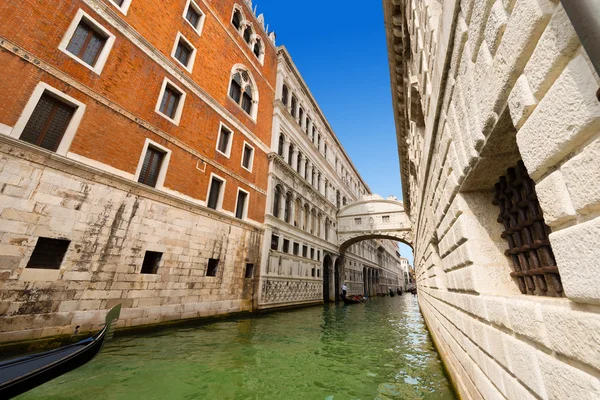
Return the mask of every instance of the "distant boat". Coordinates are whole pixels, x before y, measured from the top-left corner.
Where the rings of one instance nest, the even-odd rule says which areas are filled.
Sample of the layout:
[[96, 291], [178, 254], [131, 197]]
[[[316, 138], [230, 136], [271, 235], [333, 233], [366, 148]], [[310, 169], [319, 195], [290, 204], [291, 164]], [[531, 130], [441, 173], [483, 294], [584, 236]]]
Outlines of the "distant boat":
[[352, 304], [363, 303], [367, 300], [364, 296], [360, 295], [351, 295], [349, 296], [342, 296], [342, 298], [345, 304]]
[[10, 399], [32, 389], [81, 366], [92, 360], [100, 351], [104, 342], [111, 335], [113, 322], [119, 317], [121, 308], [120, 304], [111, 309], [107, 314], [104, 327], [95, 335], [76, 343], [45, 352], [10, 360], [0, 363], [0, 399]]

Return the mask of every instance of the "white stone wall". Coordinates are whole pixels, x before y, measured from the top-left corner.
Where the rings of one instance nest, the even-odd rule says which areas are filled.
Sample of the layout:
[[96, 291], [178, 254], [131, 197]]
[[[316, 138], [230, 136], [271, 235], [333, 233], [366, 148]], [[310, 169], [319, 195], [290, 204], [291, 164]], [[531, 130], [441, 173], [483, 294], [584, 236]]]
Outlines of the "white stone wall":
[[[263, 232], [258, 228], [128, 180], [109, 175], [25, 144], [4, 139], [0, 145], [0, 316], [0, 341], [24, 340], [62, 334], [72, 334], [77, 326], [81, 332], [97, 329], [103, 322], [107, 309], [121, 302], [123, 308], [117, 326], [127, 327], [251, 310], [254, 279], [244, 279], [246, 262], [260, 266], [260, 243]], [[38, 237], [70, 239], [70, 245], [59, 270], [25, 269]], [[156, 275], [140, 274], [144, 254], [146, 250], [164, 252]], [[208, 258], [219, 258], [220, 262], [216, 277], [205, 277]]]
[[[385, 6], [389, 41], [395, 44], [403, 23], [410, 34], [411, 46], [409, 59], [397, 59], [394, 46], [390, 46], [393, 67], [404, 64], [418, 91], [402, 90], [409, 97], [417, 92], [425, 123], [421, 126], [414, 115], [397, 116], [397, 121], [407, 116], [406, 127], [399, 126], [399, 139], [408, 143], [400, 155], [415, 165], [403, 183], [410, 193], [410, 217], [414, 224], [416, 276], [422, 312], [460, 394], [465, 398], [506, 399], [600, 399], [600, 346], [598, 340], [600, 320], [600, 129], [600, 103], [595, 95], [600, 83], [559, 0], [481, 0], [441, 1], [442, 8], [457, 9], [457, 18], [449, 24], [435, 13], [434, 1], [401, 2], [402, 13], [390, 2]], [[522, 295], [511, 277], [510, 261], [503, 253], [509, 247], [500, 235], [504, 229], [496, 220], [500, 209], [493, 205], [493, 183], [521, 158], [535, 184], [545, 221], [552, 229], [550, 239], [564, 288], [564, 298]], [[434, 65], [446, 59], [450, 60], [443, 71], [426, 67], [429, 79], [423, 73], [423, 59]]]

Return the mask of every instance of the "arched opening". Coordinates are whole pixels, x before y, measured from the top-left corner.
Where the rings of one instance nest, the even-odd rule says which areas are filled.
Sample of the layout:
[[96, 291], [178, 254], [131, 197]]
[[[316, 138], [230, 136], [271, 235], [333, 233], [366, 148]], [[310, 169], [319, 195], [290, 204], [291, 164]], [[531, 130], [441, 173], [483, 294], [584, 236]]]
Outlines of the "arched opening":
[[284, 220], [286, 223], [290, 223], [291, 219], [292, 198], [292, 193], [288, 192], [286, 195], [284, 213]]
[[341, 258], [337, 257], [335, 264], [334, 274], [335, 290], [335, 301], [340, 301], [341, 299], [341, 287], [342, 281], [343, 267], [341, 262]]
[[272, 213], [274, 217], [278, 218], [280, 217], [280, 213], [281, 197], [283, 193], [283, 188], [279, 185], [277, 185], [275, 189], [274, 197], [273, 202], [273, 208]]
[[260, 40], [257, 40], [254, 46], [253, 51], [256, 57], [260, 59], [262, 51], [262, 48]]
[[285, 139], [283, 134], [280, 134], [279, 136], [278, 149], [278, 153], [282, 158], [284, 155], [284, 149]]
[[251, 26], [247, 26], [244, 31], [243, 35], [244, 41], [248, 44], [250, 44], [253, 32]]
[[282, 88], [282, 101], [286, 106], [288, 105], [289, 97], [289, 91], [286, 85], [284, 84]]
[[324, 302], [330, 302], [330, 273], [332, 262], [330, 256], [326, 254], [323, 260], [323, 298]]
[[258, 93], [250, 75], [245, 69], [236, 68], [232, 74], [230, 84], [229, 93], [229, 97], [245, 111], [249, 115], [253, 118], [256, 118], [256, 113], [258, 101]]
[[366, 278], [367, 278], [367, 268], [365, 267], [363, 267], [362, 275], [363, 283], [363, 295], [367, 295], [368, 293], [368, 282]]
[[239, 31], [240, 30], [243, 19], [241, 12], [237, 9], [235, 9], [232, 19], [232, 23], [235, 28]]

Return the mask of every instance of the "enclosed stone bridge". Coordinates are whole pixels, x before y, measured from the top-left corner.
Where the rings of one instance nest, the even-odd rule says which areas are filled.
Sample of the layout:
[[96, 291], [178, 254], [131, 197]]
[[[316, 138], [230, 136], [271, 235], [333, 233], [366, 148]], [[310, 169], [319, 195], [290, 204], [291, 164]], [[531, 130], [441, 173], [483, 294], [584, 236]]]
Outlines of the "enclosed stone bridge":
[[340, 209], [338, 213], [338, 240], [341, 254], [351, 245], [360, 241], [370, 239], [389, 239], [402, 242], [412, 247], [413, 243], [412, 231], [409, 217], [405, 212], [403, 203], [392, 197], [385, 200], [379, 195], [362, 196], [359, 200]]

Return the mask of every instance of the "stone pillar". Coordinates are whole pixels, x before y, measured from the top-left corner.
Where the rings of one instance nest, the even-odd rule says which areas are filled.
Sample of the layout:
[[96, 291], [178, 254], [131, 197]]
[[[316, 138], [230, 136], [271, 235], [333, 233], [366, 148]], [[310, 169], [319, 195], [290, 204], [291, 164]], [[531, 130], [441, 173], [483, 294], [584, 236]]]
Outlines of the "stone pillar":
[[309, 161], [306, 166], [305, 175], [304, 175], [306, 179], [309, 183], [311, 182], [310, 179], [312, 176], [312, 163]]
[[[292, 198], [290, 208], [290, 218], [289, 223], [293, 225], [294, 225], [296, 209], [295, 211], [296, 202], [295, 200], [296, 200], [294, 195], [292, 195]], [[294, 244], [290, 243], [291, 246], [294, 246], [292, 245]]]
[[297, 157], [299, 152], [297, 148], [295, 146], [294, 149], [292, 156], [292, 161], [291, 165], [294, 170], [297, 170]]

